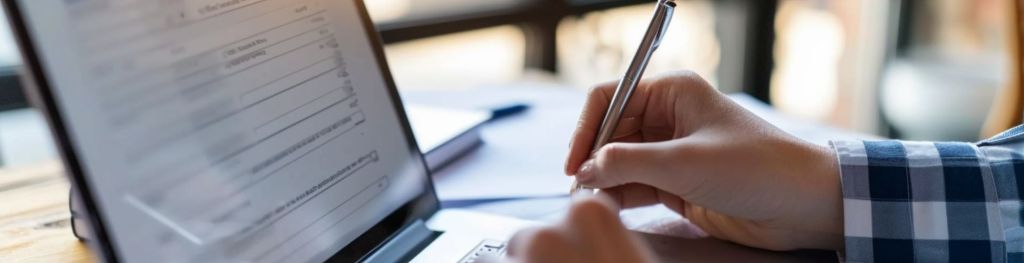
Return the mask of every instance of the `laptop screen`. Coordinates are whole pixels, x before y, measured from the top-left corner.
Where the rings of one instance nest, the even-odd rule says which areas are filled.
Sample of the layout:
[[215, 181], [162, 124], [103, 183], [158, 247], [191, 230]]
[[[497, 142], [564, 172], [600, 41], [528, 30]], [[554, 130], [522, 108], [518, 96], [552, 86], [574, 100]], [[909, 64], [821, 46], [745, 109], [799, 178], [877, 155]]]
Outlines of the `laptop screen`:
[[336, 0], [14, 0], [14, 13], [28, 54], [50, 110], [75, 172], [96, 210], [113, 257], [132, 262], [229, 261], [278, 262], [321, 261], [333, 256], [387, 217], [407, 205], [432, 192], [421, 157], [415, 147], [390, 79], [360, 1]]

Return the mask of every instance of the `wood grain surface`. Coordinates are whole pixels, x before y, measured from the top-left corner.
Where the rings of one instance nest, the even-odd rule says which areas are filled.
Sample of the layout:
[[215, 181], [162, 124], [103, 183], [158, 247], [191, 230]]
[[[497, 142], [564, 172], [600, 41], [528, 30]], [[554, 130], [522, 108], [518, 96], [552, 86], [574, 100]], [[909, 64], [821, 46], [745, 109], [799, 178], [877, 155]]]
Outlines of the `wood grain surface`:
[[72, 233], [68, 208], [69, 183], [64, 176], [62, 167], [57, 160], [33, 165], [10, 169], [0, 169], [0, 261], [5, 262], [93, 262], [97, 260], [84, 243], [79, 242]]

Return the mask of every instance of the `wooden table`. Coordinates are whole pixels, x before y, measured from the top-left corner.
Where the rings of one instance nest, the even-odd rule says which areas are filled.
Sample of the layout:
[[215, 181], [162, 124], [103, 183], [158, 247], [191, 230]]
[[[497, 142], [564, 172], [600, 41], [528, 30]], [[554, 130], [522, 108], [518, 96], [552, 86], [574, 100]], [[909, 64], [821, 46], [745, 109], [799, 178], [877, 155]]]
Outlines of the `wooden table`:
[[70, 185], [64, 176], [61, 164], [57, 160], [29, 166], [11, 169], [0, 169], [0, 262], [95, 262], [96, 258], [84, 243], [79, 242], [72, 233], [68, 208], [68, 197]]

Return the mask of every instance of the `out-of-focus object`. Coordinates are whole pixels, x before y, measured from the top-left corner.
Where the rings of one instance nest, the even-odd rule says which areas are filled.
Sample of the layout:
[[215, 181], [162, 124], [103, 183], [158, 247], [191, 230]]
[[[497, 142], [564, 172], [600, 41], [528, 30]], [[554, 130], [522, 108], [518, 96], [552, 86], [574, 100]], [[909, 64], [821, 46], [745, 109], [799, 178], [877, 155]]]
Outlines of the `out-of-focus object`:
[[[0, 23], [0, 111], [23, 108], [28, 106], [25, 99], [25, 95], [20, 87], [20, 81], [18, 77], [18, 69], [21, 64], [20, 56], [9, 27], [6, 23]], [[6, 14], [0, 13], [0, 21], [7, 21]]]
[[447, 90], [470, 89], [491, 84], [508, 82], [520, 79], [524, 73], [524, 61], [526, 57], [526, 36], [521, 28], [506, 25], [422, 39], [387, 45], [385, 49], [388, 57], [389, 66], [394, 74], [396, 83], [400, 90]]
[[1005, 21], [1006, 27], [1006, 38], [1008, 58], [1008, 73], [1005, 84], [998, 91], [981, 133], [981, 138], [988, 138], [1014, 126], [1021, 124], [1024, 119], [1024, 102], [1021, 97], [1024, 93], [1024, 83], [1022, 79], [1024, 75], [1024, 53], [1022, 53], [1022, 45], [1024, 45], [1024, 31], [1024, 15], [1022, 15], [1022, 2], [1018, 0], [1008, 0], [1003, 1], [1009, 16]]
[[951, 140], [972, 141], [976, 140], [997, 87], [1000, 85], [1003, 75], [997, 65], [983, 62], [966, 62], [962, 59], [930, 59], [914, 59], [893, 61], [886, 72], [881, 93], [883, 113], [904, 138], [916, 140]]
[[775, 54], [780, 58], [776, 62], [775, 74], [772, 75], [771, 97], [774, 105], [784, 112], [814, 120], [824, 120], [831, 116], [837, 105], [839, 90], [839, 72], [838, 68], [843, 52], [846, 33], [839, 17], [829, 10], [804, 1], [784, 1], [780, 13], [781, 18], [776, 26], [778, 31], [785, 34], [779, 34]]
[[892, 58], [883, 77], [881, 95], [883, 114], [897, 137], [913, 140], [955, 140], [976, 141], [992, 104], [997, 89], [1004, 84], [1009, 70], [1006, 65], [1007, 57], [1007, 47], [1006, 21], [1012, 20], [1003, 5], [1012, 0], [981, 0], [977, 1], [935, 0], [931, 1], [913, 1], [906, 13], [906, 24], [902, 24]]
[[413, 131], [420, 149], [424, 154], [429, 170], [436, 172], [449, 163], [474, 149], [482, 143], [480, 130], [480, 126], [491, 118], [491, 113], [485, 111], [461, 110], [434, 107], [414, 106], [408, 106], [408, 114]]
[[870, 133], [883, 132], [878, 96], [882, 73], [887, 61], [887, 53], [890, 48], [890, 40], [899, 21], [899, 7], [903, 1], [875, 0], [846, 1], [838, 0], [820, 1], [816, 0], [780, 0], [774, 26], [776, 31], [770, 94], [771, 105], [783, 112], [810, 120], [827, 122], [832, 125]]
[[[741, 23], [731, 20], [744, 15], [729, 13], [731, 7], [740, 5], [727, 1], [696, 0], [692, 1], [677, 1], [671, 33], [666, 36], [663, 42], [667, 48], [658, 51], [659, 55], [651, 60], [647, 71], [652, 74], [666, 71], [684, 69], [692, 70], [725, 91], [737, 92], [742, 88], [742, 59], [752, 51], [736, 48], [722, 55], [723, 45], [736, 45], [741, 48], [744, 41], [743, 28], [733, 28]], [[557, 61], [559, 77], [567, 83], [576, 87], [590, 87], [598, 81], [620, 78], [631, 60], [650, 20], [652, 3], [628, 6], [567, 17], [561, 21], [557, 33], [558, 57]], [[731, 65], [722, 65], [726, 57], [737, 60]], [[734, 40], [728, 43], [722, 41]]]
[[40, 113], [33, 109], [18, 109], [0, 112], [0, 164], [5, 168], [35, 164], [57, 158], [56, 149], [47, 124]]

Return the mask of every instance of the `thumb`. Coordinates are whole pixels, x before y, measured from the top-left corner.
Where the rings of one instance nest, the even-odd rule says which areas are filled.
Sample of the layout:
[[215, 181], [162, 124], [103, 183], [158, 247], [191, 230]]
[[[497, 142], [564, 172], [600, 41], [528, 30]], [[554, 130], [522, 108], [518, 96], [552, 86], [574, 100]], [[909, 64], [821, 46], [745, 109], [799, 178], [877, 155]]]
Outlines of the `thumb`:
[[663, 142], [633, 143], [612, 143], [604, 146], [594, 154], [592, 159], [585, 162], [580, 168], [575, 177], [579, 183], [589, 187], [600, 188], [607, 188], [632, 183], [640, 183], [650, 185], [658, 185], [660, 178], [667, 178], [666, 174], [672, 172], [670, 166], [670, 158], [673, 141]]

